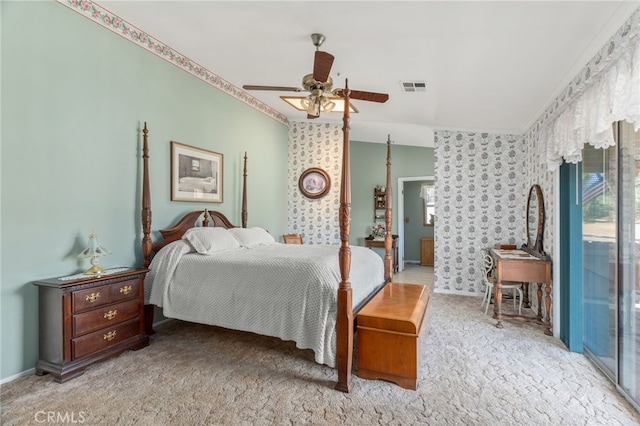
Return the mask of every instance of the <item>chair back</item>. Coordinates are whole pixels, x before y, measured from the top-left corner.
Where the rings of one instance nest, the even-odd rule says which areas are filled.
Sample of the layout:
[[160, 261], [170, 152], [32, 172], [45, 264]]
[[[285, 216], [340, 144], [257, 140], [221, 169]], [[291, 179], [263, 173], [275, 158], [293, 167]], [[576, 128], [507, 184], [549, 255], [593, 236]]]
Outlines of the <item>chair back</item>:
[[491, 281], [491, 276], [494, 266], [494, 261], [492, 257], [486, 250], [482, 250], [482, 261], [484, 270], [484, 274], [483, 277], [486, 282]]
[[303, 244], [303, 239], [301, 234], [284, 234], [283, 236], [283, 240], [285, 244]]

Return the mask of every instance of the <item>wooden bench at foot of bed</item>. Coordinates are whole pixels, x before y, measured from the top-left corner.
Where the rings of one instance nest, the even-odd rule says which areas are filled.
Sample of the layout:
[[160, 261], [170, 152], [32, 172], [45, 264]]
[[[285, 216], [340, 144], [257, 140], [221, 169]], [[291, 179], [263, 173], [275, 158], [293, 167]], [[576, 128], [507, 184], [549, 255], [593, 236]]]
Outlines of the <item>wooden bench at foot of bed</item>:
[[393, 382], [406, 389], [417, 389], [420, 361], [428, 329], [425, 318], [429, 300], [429, 288], [424, 285], [390, 282], [360, 310], [357, 316], [357, 356], [358, 376], [367, 379], [383, 379]]

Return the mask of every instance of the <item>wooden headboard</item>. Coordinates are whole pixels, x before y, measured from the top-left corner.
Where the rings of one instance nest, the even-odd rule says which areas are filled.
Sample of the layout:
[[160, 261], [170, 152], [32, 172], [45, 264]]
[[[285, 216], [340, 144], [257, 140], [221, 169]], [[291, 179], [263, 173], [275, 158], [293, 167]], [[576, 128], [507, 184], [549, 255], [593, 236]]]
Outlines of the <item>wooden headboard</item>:
[[152, 254], [157, 252], [166, 245], [177, 240], [181, 239], [186, 231], [194, 227], [221, 227], [227, 229], [235, 227], [225, 215], [219, 212], [205, 209], [204, 211], [193, 211], [184, 215], [175, 226], [158, 231], [163, 235], [163, 241], [157, 241], [152, 243]]

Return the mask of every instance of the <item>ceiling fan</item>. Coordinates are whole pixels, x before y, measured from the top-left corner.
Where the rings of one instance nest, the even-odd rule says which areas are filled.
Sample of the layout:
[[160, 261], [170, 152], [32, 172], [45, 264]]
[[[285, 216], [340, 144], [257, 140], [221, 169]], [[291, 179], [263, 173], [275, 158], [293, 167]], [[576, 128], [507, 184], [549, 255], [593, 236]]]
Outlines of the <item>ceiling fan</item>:
[[[316, 49], [314, 60], [313, 73], [305, 75], [302, 80], [302, 88], [298, 87], [276, 86], [248, 85], [243, 85], [243, 89], [248, 90], [282, 91], [297, 92], [310, 92], [308, 96], [299, 98], [299, 105], [295, 105], [288, 100], [284, 99], [296, 108], [307, 112], [307, 118], [311, 119], [318, 118], [321, 112], [331, 112], [335, 107], [337, 98], [344, 98], [344, 89], [333, 89], [333, 81], [329, 74], [334, 60], [334, 56], [319, 49], [325, 40], [325, 36], [319, 33], [315, 33], [310, 36]], [[389, 98], [388, 94], [351, 90], [349, 92], [349, 98], [382, 103], [386, 102]]]

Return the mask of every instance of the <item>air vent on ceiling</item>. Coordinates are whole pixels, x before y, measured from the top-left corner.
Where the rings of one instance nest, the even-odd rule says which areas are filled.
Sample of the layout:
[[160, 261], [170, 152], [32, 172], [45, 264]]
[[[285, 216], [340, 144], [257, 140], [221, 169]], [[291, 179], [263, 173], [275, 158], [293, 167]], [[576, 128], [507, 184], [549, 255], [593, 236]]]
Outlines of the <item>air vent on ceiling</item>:
[[403, 91], [406, 92], [426, 92], [426, 82], [422, 81], [401, 81], [401, 86]]

